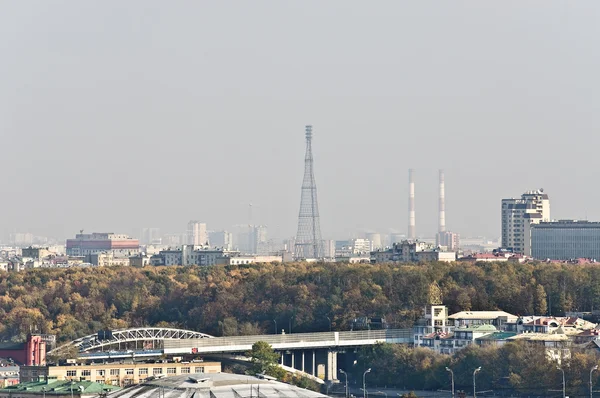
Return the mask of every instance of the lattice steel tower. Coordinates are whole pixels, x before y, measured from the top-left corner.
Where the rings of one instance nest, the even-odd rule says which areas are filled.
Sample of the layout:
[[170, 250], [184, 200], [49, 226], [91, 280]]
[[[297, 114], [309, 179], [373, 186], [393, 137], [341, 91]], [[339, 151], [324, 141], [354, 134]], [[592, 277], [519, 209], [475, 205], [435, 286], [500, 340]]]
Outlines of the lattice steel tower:
[[312, 140], [312, 126], [308, 125], [306, 128], [306, 142], [305, 169], [303, 182], [301, 192], [301, 201], [299, 214], [298, 227], [295, 245], [295, 259], [299, 260], [304, 259], [321, 259], [324, 257], [323, 248], [323, 244], [321, 236], [316, 186], [313, 169], [313, 159], [311, 142]]

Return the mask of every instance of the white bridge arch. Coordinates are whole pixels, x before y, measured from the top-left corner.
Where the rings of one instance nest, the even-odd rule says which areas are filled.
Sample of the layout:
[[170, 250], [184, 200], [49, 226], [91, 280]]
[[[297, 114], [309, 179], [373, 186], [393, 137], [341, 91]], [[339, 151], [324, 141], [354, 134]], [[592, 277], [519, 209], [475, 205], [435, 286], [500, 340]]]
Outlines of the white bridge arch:
[[58, 352], [64, 349], [72, 347], [77, 347], [80, 352], [88, 352], [97, 350], [105, 347], [123, 343], [134, 342], [176, 340], [182, 340], [208, 338], [213, 338], [213, 336], [199, 332], [187, 330], [170, 328], [146, 327], [142, 328], [122, 329], [110, 331], [110, 337], [105, 339], [98, 339], [98, 334], [94, 334], [82, 337], [52, 350], [48, 353]]

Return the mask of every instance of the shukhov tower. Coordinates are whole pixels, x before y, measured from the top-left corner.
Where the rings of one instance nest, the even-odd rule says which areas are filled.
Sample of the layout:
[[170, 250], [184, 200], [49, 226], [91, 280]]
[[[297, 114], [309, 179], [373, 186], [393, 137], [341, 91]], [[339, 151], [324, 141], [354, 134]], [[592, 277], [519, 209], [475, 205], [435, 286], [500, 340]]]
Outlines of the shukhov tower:
[[295, 259], [299, 260], [304, 259], [321, 259], [324, 257], [323, 250], [323, 244], [321, 236], [317, 196], [317, 191], [313, 169], [313, 159], [311, 142], [312, 140], [312, 126], [308, 125], [306, 128], [306, 142], [305, 169], [303, 182], [301, 192], [301, 201], [299, 214], [298, 227], [295, 245]]

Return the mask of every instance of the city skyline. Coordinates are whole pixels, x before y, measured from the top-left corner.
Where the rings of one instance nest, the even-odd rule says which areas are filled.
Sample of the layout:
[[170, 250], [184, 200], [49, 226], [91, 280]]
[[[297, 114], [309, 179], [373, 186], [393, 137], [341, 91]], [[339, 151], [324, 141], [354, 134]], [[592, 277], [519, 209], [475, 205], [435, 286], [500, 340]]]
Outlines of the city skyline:
[[[0, 47], [8, 55], [0, 84], [0, 130], [4, 145], [3, 211], [0, 237], [17, 231], [64, 238], [79, 230], [127, 232], [150, 226], [173, 232], [193, 218], [217, 229], [248, 222], [247, 207], [252, 202], [255, 223], [269, 226], [270, 236], [282, 239], [295, 235], [299, 202], [297, 191], [302, 179], [302, 125], [313, 124], [318, 132], [313, 148], [318, 174], [321, 226], [323, 238], [344, 238], [365, 231], [406, 233], [408, 198], [405, 176], [408, 168], [416, 169], [416, 229], [419, 236], [434, 236], [437, 229], [437, 169], [446, 171], [446, 227], [465, 236], [500, 234], [499, 199], [518, 195], [528, 190], [543, 188], [553, 197], [553, 218], [600, 219], [594, 182], [598, 99], [595, 72], [600, 62], [593, 39], [599, 32], [594, 19], [600, 8], [595, 2], [578, 2], [566, 7], [560, 2], [546, 2], [543, 9], [534, 4], [484, 4], [462, 1], [436, 6], [385, 2], [375, 6], [358, 2], [307, 3], [287, 5], [275, 2], [166, 6], [158, 2], [132, 2], [114, 7], [70, 2], [54, 5], [40, 3], [8, 3], [0, 17]], [[577, 153], [578, 164], [565, 168], [560, 157], [571, 157], [570, 148]], [[544, 24], [531, 25], [542, 12]]]

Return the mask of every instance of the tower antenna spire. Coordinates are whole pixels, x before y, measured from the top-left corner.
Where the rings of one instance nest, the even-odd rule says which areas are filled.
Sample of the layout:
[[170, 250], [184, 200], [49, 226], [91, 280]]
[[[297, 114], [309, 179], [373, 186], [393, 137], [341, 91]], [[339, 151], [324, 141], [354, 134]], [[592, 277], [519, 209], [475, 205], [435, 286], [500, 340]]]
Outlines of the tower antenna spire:
[[321, 236], [317, 196], [317, 190], [314, 177], [312, 147], [312, 125], [307, 125], [305, 130], [306, 142], [305, 169], [301, 192], [301, 199], [294, 255], [295, 260], [314, 259], [321, 259], [324, 257], [323, 252], [323, 244]]

